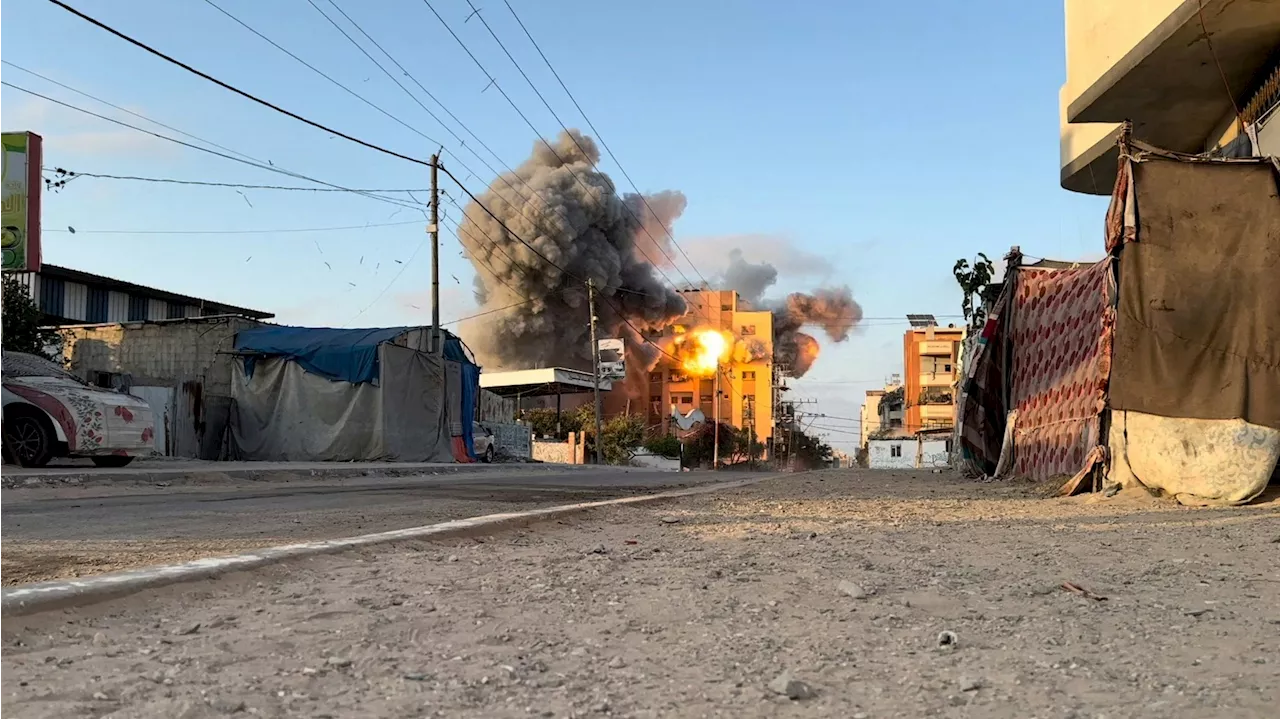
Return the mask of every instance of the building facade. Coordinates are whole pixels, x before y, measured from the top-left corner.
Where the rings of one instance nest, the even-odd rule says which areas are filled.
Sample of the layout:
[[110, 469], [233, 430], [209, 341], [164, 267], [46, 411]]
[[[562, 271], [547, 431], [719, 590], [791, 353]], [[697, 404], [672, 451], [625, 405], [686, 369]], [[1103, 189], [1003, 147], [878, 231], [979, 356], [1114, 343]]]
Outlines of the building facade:
[[1061, 186], [1072, 191], [1109, 196], [1116, 177], [1118, 153], [1116, 142], [1123, 121], [1131, 121], [1133, 137], [1167, 150], [1195, 154], [1218, 151], [1231, 155], [1280, 155], [1280, 114], [1274, 110], [1280, 95], [1280, 7], [1268, 0], [1237, 1], [1233, 0], [1065, 0], [1066, 80], [1060, 91], [1060, 120]]
[[864, 402], [861, 408], [859, 420], [860, 432], [859, 448], [867, 448], [868, 438], [881, 428], [880, 403], [885, 393], [884, 389], [866, 390]]
[[[648, 425], [660, 425], [663, 432], [671, 432], [674, 413], [686, 417], [698, 410], [708, 420], [716, 419], [739, 428], [751, 428], [768, 453], [774, 433], [775, 386], [777, 382], [773, 360], [773, 314], [750, 307], [735, 291], [689, 290], [681, 292], [690, 308], [686, 315], [661, 333], [648, 337], [673, 353], [679, 337], [708, 327], [720, 332], [728, 343], [727, 358], [721, 361], [718, 372], [696, 373], [679, 366], [666, 355], [649, 375]], [[717, 373], [719, 394], [717, 399]]]
[[903, 427], [909, 435], [924, 430], [949, 428], [954, 426], [956, 411], [956, 385], [960, 375], [959, 366], [962, 344], [967, 331], [964, 327], [912, 327], [904, 333]]

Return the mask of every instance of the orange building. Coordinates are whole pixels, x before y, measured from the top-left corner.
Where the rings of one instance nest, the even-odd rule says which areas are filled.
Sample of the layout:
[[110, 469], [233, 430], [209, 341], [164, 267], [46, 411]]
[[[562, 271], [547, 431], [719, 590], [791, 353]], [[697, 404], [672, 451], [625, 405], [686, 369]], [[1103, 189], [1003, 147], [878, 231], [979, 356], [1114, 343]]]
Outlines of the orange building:
[[960, 374], [961, 347], [966, 334], [966, 328], [952, 326], [944, 328], [933, 326], [911, 328], [904, 333], [904, 429], [913, 434], [922, 430], [952, 427], [955, 423], [957, 384]]

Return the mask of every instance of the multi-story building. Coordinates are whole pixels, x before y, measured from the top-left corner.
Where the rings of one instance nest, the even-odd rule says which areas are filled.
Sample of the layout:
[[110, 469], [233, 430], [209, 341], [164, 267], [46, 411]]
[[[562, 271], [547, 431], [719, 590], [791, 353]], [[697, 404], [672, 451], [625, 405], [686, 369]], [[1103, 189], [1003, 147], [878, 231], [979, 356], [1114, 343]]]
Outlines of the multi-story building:
[[1271, 0], [1065, 0], [1066, 80], [1060, 91], [1061, 186], [1077, 192], [1108, 196], [1112, 191], [1118, 160], [1117, 140], [1123, 121], [1131, 121], [1133, 137], [1164, 149], [1193, 154], [1218, 151], [1229, 155], [1280, 155], [1280, 112], [1275, 111], [1280, 95], [1280, 4]]
[[961, 348], [967, 328], [951, 326], [945, 328], [931, 325], [923, 327], [913, 327], [904, 333], [904, 375], [903, 379], [904, 429], [911, 434], [924, 430], [954, 427], [956, 409], [956, 384], [959, 377], [959, 364]]
[[[682, 293], [689, 306], [688, 313], [662, 333], [649, 337], [677, 356], [699, 332], [710, 329], [718, 333], [726, 345], [717, 369], [677, 366], [675, 361], [665, 357], [650, 374], [648, 423], [669, 432], [674, 412], [686, 417], [698, 409], [706, 420], [716, 419], [739, 428], [751, 427], [768, 452], [774, 431], [775, 382], [773, 360], [773, 317], [771, 312], [752, 309], [736, 292], [715, 290], [687, 290]], [[719, 394], [717, 403], [717, 373]]]

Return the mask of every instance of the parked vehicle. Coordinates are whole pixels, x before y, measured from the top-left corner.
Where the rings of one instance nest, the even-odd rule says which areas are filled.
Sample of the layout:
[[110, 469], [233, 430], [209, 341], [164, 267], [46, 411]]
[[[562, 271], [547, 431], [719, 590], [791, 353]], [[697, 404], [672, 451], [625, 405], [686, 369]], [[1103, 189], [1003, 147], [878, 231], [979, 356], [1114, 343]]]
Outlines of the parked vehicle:
[[153, 454], [155, 438], [154, 414], [146, 401], [133, 395], [89, 385], [52, 362], [31, 354], [4, 351], [2, 362], [3, 425], [2, 440], [4, 460], [28, 467], [41, 467], [57, 456], [89, 457], [96, 466], [119, 467], [127, 465], [136, 456]]
[[473, 422], [473, 440], [474, 450], [478, 458], [487, 463], [493, 462], [496, 455], [496, 442], [492, 431], [484, 427], [479, 422]]

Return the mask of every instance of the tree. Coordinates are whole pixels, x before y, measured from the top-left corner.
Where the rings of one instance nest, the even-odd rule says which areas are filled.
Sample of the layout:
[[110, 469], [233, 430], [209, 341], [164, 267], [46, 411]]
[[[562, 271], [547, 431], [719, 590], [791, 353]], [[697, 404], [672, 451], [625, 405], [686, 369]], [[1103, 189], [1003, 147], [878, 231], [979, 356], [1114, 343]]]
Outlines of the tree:
[[2, 317], [2, 345], [5, 350], [34, 354], [55, 361], [61, 360], [62, 337], [56, 329], [41, 326], [43, 315], [27, 288], [12, 275], [7, 274], [3, 276]]
[[[986, 311], [982, 301], [989, 299], [987, 293], [994, 271], [994, 266], [984, 253], [978, 253], [972, 265], [965, 259], [959, 259], [953, 267], [953, 273], [963, 292], [962, 307], [964, 317], [973, 329], [980, 330], [985, 323]], [[976, 295], [980, 300], [975, 307], [974, 299]]]

